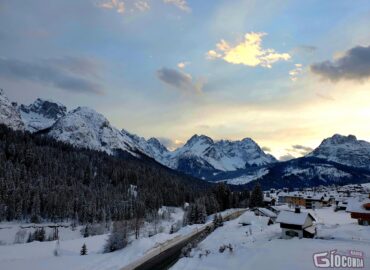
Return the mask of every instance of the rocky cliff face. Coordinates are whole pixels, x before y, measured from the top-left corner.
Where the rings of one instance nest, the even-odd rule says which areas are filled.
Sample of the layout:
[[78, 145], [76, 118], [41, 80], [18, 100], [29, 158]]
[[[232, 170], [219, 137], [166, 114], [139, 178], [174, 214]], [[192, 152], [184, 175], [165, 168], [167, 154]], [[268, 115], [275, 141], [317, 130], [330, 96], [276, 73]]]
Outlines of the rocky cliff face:
[[3, 91], [3, 90], [0, 89], [0, 124], [4, 124], [15, 130], [24, 130], [24, 125], [19, 112], [18, 112], [16, 104], [12, 104], [5, 95]]

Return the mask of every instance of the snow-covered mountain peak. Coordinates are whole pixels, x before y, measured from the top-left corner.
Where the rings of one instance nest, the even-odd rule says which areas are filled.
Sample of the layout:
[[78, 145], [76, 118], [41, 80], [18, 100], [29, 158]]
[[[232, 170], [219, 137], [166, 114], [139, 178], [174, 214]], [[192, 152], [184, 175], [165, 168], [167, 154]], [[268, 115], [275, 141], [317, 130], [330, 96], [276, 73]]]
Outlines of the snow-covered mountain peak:
[[346, 165], [356, 167], [366, 168], [370, 169], [370, 143], [362, 140], [358, 140], [354, 135], [343, 136], [343, 135], [336, 134], [331, 137], [324, 140], [322, 142], [314, 151], [306, 156], [320, 158], [335, 162]]
[[81, 147], [97, 150], [104, 151], [111, 154], [117, 149], [124, 150], [133, 153], [136, 149], [133, 140], [127, 135], [112, 127], [108, 120], [101, 114], [90, 108], [86, 107], [78, 107], [78, 108], [70, 112], [65, 116], [60, 118], [51, 128], [48, 134], [58, 140], [62, 141]]
[[352, 135], [345, 136], [338, 134], [336, 134], [331, 137], [326, 139], [322, 142], [322, 145], [336, 145], [348, 143], [356, 143], [357, 141], [357, 140], [356, 136]]
[[191, 168], [198, 172], [202, 171], [204, 165], [204, 170], [208, 173], [213, 169], [215, 172], [220, 171], [234, 171], [240, 169], [244, 169], [249, 166], [258, 166], [276, 162], [276, 159], [270, 155], [265, 154], [259, 146], [250, 138], [246, 138], [240, 141], [221, 140], [216, 142], [209, 137], [202, 135], [193, 135], [184, 146], [171, 153], [171, 162], [169, 162], [170, 166], [174, 168]]
[[153, 137], [147, 140], [147, 142], [148, 144], [157, 149], [158, 149], [159, 152], [163, 154], [169, 152], [169, 150], [156, 138]]
[[12, 104], [6, 96], [2, 89], [0, 89], [0, 124], [4, 124], [11, 128], [15, 130], [24, 130], [24, 125], [22, 121], [21, 117], [17, 109], [16, 104]]
[[185, 143], [184, 148], [190, 148], [202, 145], [210, 145], [214, 144], [214, 141], [209, 137], [208, 136], [195, 134]]
[[38, 98], [35, 102], [27, 106], [25, 105], [20, 105], [19, 109], [22, 119], [25, 124], [27, 130], [34, 132], [42, 130], [50, 127], [61, 117], [65, 116], [67, 112], [67, 108], [63, 104], [55, 102], [50, 100], [46, 100]]
[[55, 102], [51, 100], [47, 100], [38, 98], [36, 101], [28, 106], [22, 105], [21, 104], [20, 109], [24, 111], [29, 112], [29, 111], [39, 113], [47, 117], [55, 120], [61, 117], [66, 115], [67, 111], [67, 107], [62, 104], [58, 102]]

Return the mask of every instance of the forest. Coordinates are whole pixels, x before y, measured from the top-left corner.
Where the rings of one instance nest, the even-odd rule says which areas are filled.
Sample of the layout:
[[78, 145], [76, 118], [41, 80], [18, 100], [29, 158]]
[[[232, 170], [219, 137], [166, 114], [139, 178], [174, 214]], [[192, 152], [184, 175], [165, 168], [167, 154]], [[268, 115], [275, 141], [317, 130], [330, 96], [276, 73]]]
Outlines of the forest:
[[200, 180], [178, 173], [153, 162], [126, 155], [117, 157], [101, 152], [78, 148], [54, 140], [45, 136], [32, 134], [26, 132], [14, 131], [0, 124], [0, 221], [9, 221], [16, 220], [34, 222], [50, 221], [54, 222], [70, 220], [81, 224], [96, 223], [110, 221], [135, 220], [145, 219], [146, 214], [157, 211], [162, 205], [173, 206], [183, 206], [185, 202], [190, 204], [186, 222], [190, 223], [203, 222], [204, 216], [233, 207], [248, 206], [250, 191], [232, 192], [228, 186], [224, 184], [212, 185]]

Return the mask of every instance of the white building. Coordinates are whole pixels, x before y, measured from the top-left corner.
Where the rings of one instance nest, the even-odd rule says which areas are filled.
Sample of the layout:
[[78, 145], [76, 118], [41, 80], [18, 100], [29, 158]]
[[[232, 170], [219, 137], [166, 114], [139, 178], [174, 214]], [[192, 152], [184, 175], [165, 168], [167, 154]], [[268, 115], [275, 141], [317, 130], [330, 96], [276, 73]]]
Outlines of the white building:
[[295, 212], [287, 211], [281, 211], [277, 217], [276, 222], [279, 223], [282, 230], [282, 239], [289, 239], [293, 237], [306, 238], [313, 238], [316, 234], [316, 228], [314, 224], [315, 218], [309, 213], [300, 211], [300, 208], [296, 208]]

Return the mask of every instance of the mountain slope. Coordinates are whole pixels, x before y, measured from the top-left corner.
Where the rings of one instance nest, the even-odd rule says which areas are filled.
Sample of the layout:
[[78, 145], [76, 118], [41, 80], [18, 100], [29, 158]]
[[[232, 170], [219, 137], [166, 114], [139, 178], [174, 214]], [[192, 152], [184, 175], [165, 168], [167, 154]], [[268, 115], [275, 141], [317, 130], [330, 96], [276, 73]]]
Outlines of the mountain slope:
[[60, 141], [72, 144], [72, 145], [89, 149], [103, 151], [110, 154], [113, 154], [115, 150], [121, 150], [126, 151], [135, 156], [137, 155], [137, 149], [131, 138], [110, 125], [109, 121], [104, 116], [89, 108], [85, 107], [80, 107], [70, 112], [65, 116], [58, 119], [56, 123], [47, 131], [47, 135]]
[[4, 124], [9, 127], [15, 130], [24, 130], [24, 125], [22, 121], [21, 117], [18, 111], [17, 110], [16, 105], [13, 105], [8, 99], [5, 95], [2, 89], [0, 89], [0, 124]]
[[27, 130], [31, 132], [36, 132], [50, 127], [61, 117], [65, 116], [67, 112], [67, 108], [62, 104], [47, 100], [37, 99], [35, 102], [27, 106], [25, 105], [19, 105], [19, 111], [21, 115], [23, 121]]
[[295, 188], [309, 187], [321, 185], [330, 185], [332, 184], [341, 185], [357, 183], [365, 183], [370, 182], [370, 171], [362, 168], [356, 168], [321, 159], [314, 157], [303, 157], [284, 162], [281, 162], [270, 165], [265, 168], [267, 171], [263, 175], [244, 185], [242, 185], [238, 188], [251, 188], [259, 182], [264, 189], [275, 188], [280, 188], [284, 187]]
[[137, 149], [141, 151], [143, 153], [165, 166], [168, 164], [167, 157], [170, 153], [168, 149], [155, 138], [151, 138], [147, 140], [144, 138], [131, 133], [123, 129], [121, 133], [130, 138]]
[[309, 157], [315, 157], [354, 167], [370, 169], [370, 143], [362, 140], [358, 140], [354, 135], [344, 136], [336, 134], [331, 137], [326, 139], [311, 153], [306, 156]]
[[[0, 193], [10, 196], [0, 196], [0, 221], [39, 219], [58, 222], [78, 218], [78, 222], [87, 223], [110, 220], [121, 220], [133, 214], [137, 205], [151, 211], [165, 205], [181, 206], [186, 202], [190, 202], [199, 197], [204, 195], [204, 190], [209, 186], [205, 182], [176, 172], [154, 162], [148, 162], [134, 157], [123, 159], [102, 152], [72, 147], [71, 145], [56, 141], [50, 137], [26, 132], [14, 131], [4, 125], [0, 125]], [[136, 203], [132, 204], [132, 186], [136, 187], [138, 194]]]
[[184, 146], [171, 153], [168, 157], [168, 165], [170, 167], [201, 178], [208, 179], [217, 174], [224, 172], [234, 171], [251, 167], [258, 167], [273, 163], [278, 161], [272, 156], [264, 153], [262, 149], [250, 138], [246, 138], [240, 141], [235, 141], [223, 140], [215, 142], [210, 138], [204, 135], [195, 135], [191, 138], [190, 138]]

